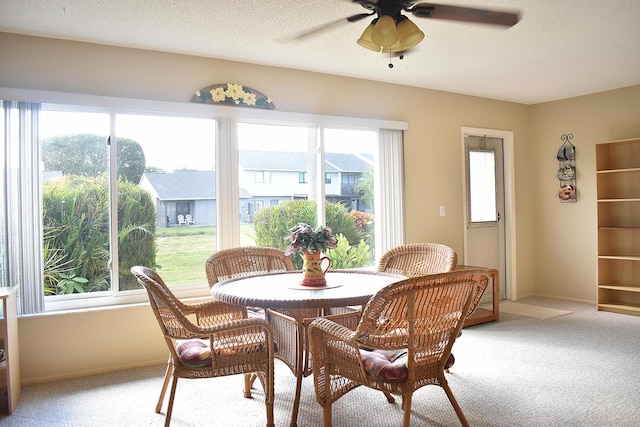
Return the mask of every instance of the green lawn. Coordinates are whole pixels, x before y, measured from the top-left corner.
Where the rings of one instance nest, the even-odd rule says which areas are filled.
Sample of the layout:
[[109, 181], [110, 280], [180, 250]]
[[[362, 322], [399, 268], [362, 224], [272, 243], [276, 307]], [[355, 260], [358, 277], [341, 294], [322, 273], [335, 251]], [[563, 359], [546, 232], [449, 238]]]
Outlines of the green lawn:
[[[156, 260], [158, 272], [168, 285], [185, 284], [200, 284], [207, 283], [205, 271], [205, 263], [207, 258], [216, 251], [216, 226], [183, 226], [179, 227], [157, 228], [156, 233], [157, 253]], [[241, 246], [255, 245], [253, 237], [253, 228], [252, 224], [241, 223]]]

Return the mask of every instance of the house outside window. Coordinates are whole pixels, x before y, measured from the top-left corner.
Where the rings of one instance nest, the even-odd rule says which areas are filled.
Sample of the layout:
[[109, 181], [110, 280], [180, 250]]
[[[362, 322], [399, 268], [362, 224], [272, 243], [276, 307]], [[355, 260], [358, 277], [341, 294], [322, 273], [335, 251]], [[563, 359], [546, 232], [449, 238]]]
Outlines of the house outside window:
[[331, 179], [332, 181], [331, 175], [332, 174], [328, 172], [326, 173], [325, 174], [325, 183], [327, 184], [331, 184]]
[[358, 174], [352, 173], [343, 173], [341, 176], [341, 194], [348, 195], [353, 195], [357, 194], [356, 186], [358, 182], [359, 178]]
[[307, 176], [306, 172], [299, 172], [298, 177], [298, 182], [302, 184], [308, 183], [307, 182]]
[[352, 185], [356, 183], [357, 181], [357, 177], [355, 174], [349, 173], [346, 173], [342, 174], [342, 183], [346, 185]]
[[258, 183], [271, 183], [271, 172], [269, 171], [256, 171], [255, 176], [255, 182]]

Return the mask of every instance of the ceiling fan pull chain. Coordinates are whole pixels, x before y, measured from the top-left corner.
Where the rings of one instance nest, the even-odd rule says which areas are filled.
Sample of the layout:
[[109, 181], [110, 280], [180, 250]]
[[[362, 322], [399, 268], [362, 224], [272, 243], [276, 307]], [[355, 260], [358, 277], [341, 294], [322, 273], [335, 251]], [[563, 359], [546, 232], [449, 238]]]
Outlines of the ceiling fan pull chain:
[[389, 63], [388, 67], [391, 69], [395, 66], [392, 63], [392, 54], [390, 50], [389, 55]]

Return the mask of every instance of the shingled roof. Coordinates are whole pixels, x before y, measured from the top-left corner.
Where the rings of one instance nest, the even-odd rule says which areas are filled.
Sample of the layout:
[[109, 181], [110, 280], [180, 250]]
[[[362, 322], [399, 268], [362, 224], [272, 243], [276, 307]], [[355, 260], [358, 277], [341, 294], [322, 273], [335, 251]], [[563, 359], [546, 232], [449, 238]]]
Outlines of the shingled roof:
[[340, 153], [325, 153], [325, 164], [326, 162], [325, 170], [330, 171], [329, 166], [333, 167], [338, 171], [352, 173], [363, 173], [371, 169], [372, 169], [372, 155], [365, 156], [367, 155]]
[[146, 173], [144, 174], [157, 193], [161, 200], [193, 200], [216, 199], [216, 189], [215, 172], [211, 171], [177, 171], [172, 173]]

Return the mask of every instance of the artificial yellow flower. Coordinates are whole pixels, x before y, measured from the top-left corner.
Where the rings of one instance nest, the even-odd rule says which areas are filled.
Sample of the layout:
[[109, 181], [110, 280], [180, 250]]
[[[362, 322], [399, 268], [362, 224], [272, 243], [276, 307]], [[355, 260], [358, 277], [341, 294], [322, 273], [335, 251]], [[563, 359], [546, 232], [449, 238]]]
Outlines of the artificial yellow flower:
[[252, 93], [245, 93], [244, 98], [243, 98], [245, 103], [248, 105], [256, 105], [256, 95]]
[[246, 94], [243, 90], [242, 85], [228, 83], [227, 86], [226, 94], [234, 100], [236, 101], [243, 97]]
[[220, 87], [213, 89], [210, 91], [212, 98], [213, 102], [220, 102], [224, 101], [226, 96], [226, 92], [224, 88]]

